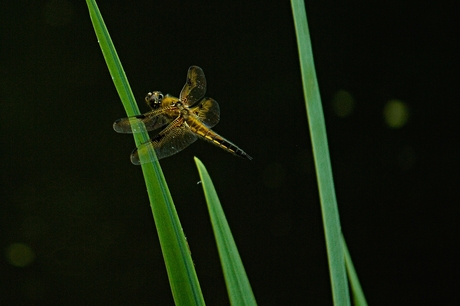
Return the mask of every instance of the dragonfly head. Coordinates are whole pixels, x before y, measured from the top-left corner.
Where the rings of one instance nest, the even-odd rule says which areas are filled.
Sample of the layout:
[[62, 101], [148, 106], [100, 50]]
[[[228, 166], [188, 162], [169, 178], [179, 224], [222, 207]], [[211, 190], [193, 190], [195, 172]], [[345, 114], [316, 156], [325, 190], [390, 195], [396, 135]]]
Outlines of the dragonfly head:
[[161, 106], [164, 95], [159, 91], [155, 91], [153, 92], [149, 92], [145, 98], [145, 100], [147, 104], [150, 108], [155, 109], [159, 108]]

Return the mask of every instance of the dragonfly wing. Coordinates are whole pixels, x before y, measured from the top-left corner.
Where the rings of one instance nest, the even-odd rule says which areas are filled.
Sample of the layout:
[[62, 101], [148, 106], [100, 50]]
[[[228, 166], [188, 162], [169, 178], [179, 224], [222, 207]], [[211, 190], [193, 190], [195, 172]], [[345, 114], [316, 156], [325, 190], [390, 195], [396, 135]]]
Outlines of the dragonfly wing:
[[150, 152], [152, 148], [155, 150], [156, 157], [158, 160], [176, 154], [197, 140], [198, 137], [193, 133], [185, 122], [183, 118], [180, 117], [175, 120], [156, 136], [147, 142], [141, 145], [132, 152], [131, 159], [132, 163], [136, 165], [153, 161]]
[[187, 106], [191, 106], [200, 100], [204, 95], [206, 91], [206, 79], [203, 71], [200, 67], [196, 66], [191, 66], [188, 71], [185, 85], [181, 91], [179, 98], [182, 103]]
[[116, 132], [121, 133], [137, 133], [141, 132], [141, 123], [144, 123], [145, 127], [148, 131], [152, 131], [161, 127], [172, 121], [171, 119], [161, 114], [162, 110], [152, 111], [145, 114], [129, 117], [117, 119], [113, 124], [113, 128]]
[[219, 105], [214, 99], [206, 97], [202, 99], [198, 105], [190, 109], [203, 123], [206, 127], [211, 128], [215, 126], [219, 122], [220, 116], [220, 110]]

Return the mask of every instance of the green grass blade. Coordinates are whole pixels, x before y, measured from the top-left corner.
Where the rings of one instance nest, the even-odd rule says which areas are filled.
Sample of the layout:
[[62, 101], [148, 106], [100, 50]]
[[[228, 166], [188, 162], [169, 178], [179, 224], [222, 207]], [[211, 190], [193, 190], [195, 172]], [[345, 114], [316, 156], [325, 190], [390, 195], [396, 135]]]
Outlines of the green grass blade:
[[[158, 162], [142, 164], [142, 168], [152, 211], [158, 233], [172, 292], [176, 305], [205, 305], [200, 287], [184, 234], [167, 185]], [[102, 52], [115, 85], [128, 116], [140, 114], [121, 63], [99, 10], [94, 0], [86, 0], [89, 12]], [[148, 134], [143, 127], [144, 132], [134, 135], [136, 146], [148, 140]], [[155, 154], [152, 149], [150, 154]]]
[[347, 272], [350, 283], [352, 293], [353, 297], [354, 305], [359, 306], [367, 306], [367, 302], [365, 298], [364, 294], [355, 269], [347, 246], [344, 238], [342, 234], [342, 240], [345, 256], [345, 260]]
[[226, 283], [231, 305], [257, 305], [252, 290], [230, 229], [215, 189], [208, 173], [205, 167], [199, 159], [195, 157], [195, 161], [198, 169], [206, 200], [215, 237]]
[[334, 305], [350, 305], [350, 300], [345, 269], [345, 260], [341, 238], [341, 230], [337, 204], [336, 200], [329, 154], [327, 140], [326, 130], [318, 85], [315, 70], [305, 8], [303, 0], [291, 0], [295, 27], [298, 45], [302, 80], [312, 144], [320, 197], [330, 273], [333, 299]]

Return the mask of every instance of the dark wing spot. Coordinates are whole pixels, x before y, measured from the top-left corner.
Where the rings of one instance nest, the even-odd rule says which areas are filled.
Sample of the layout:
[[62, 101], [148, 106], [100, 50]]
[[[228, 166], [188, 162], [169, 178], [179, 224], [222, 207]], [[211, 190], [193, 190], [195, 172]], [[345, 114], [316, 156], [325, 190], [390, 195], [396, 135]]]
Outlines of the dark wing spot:
[[157, 143], [161, 141], [165, 136], [166, 135], [159, 133], [161, 134], [159, 134], [150, 140], [153, 142], [156, 142]]

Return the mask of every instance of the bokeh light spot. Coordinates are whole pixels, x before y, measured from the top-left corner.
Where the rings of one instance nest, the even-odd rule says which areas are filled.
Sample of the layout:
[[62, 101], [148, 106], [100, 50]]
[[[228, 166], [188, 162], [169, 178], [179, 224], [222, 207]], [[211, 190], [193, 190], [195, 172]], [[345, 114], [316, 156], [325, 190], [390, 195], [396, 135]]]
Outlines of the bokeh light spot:
[[353, 111], [355, 107], [355, 101], [351, 94], [347, 91], [343, 90], [339, 90], [334, 96], [332, 100], [332, 107], [335, 114], [340, 117], [346, 117], [352, 114]]
[[7, 260], [11, 265], [19, 267], [25, 267], [29, 265], [33, 262], [35, 258], [35, 254], [31, 248], [27, 245], [22, 243], [13, 243], [6, 248], [5, 256]]
[[383, 113], [386, 124], [391, 128], [395, 128], [395, 129], [403, 127], [407, 123], [409, 116], [409, 109], [407, 105], [400, 100], [393, 99], [395, 100], [390, 100], [385, 104]]

